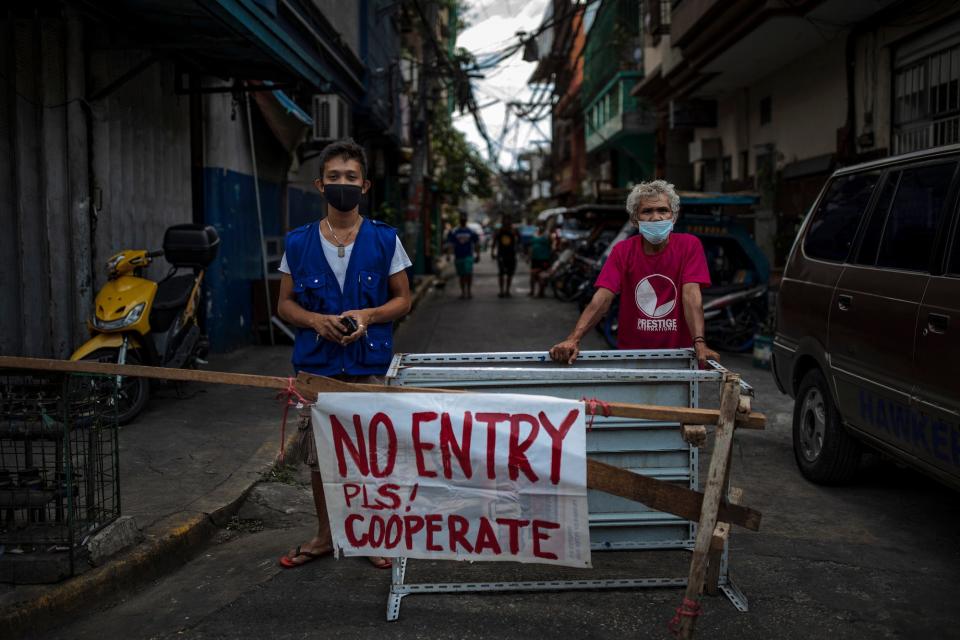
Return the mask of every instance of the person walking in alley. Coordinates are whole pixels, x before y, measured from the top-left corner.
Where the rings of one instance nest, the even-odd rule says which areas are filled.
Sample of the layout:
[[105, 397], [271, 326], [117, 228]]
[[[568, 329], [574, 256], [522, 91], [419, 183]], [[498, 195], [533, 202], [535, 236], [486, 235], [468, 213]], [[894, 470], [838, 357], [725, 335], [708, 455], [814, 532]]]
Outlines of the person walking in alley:
[[631, 221], [639, 227], [639, 234], [615, 245], [596, 282], [597, 291], [569, 336], [549, 349], [553, 361], [572, 364], [578, 356], [580, 341], [608, 312], [616, 295], [621, 294], [618, 339], [618, 349], [668, 349], [693, 347], [701, 366], [709, 359], [719, 359], [718, 353], [709, 348], [705, 340], [701, 288], [711, 283], [703, 248], [698, 238], [689, 234], [671, 233], [679, 211], [680, 200], [673, 185], [661, 179], [636, 185], [627, 198], [626, 207]]
[[543, 297], [545, 284], [541, 276], [550, 268], [552, 255], [551, 240], [546, 232], [546, 228], [543, 223], [539, 223], [535, 234], [532, 238], [530, 244], [530, 287], [529, 296]]
[[467, 226], [467, 213], [461, 213], [459, 217], [459, 226], [449, 233], [447, 239], [447, 250], [452, 251], [459, 280], [461, 293], [460, 298], [465, 299], [472, 298], [472, 278], [474, 262], [480, 262], [480, 245], [478, 235]]
[[511, 290], [512, 280], [516, 269], [517, 249], [520, 242], [519, 234], [512, 224], [512, 220], [509, 214], [503, 214], [501, 221], [501, 226], [494, 236], [491, 248], [491, 257], [497, 261], [498, 271], [499, 290], [498, 297], [511, 297]]
[[[282, 273], [277, 315], [298, 328], [291, 361], [296, 372], [303, 371], [350, 382], [381, 384], [392, 357], [392, 323], [408, 313], [412, 302], [406, 270], [412, 264], [392, 226], [359, 215], [359, 203], [372, 184], [366, 179], [367, 163], [364, 149], [349, 138], [329, 144], [320, 155], [321, 176], [314, 182], [326, 202], [326, 217], [287, 233], [284, 254], [279, 269]], [[281, 566], [295, 568], [334, 551], [312, 429], [308, 416], [301, 419], [299, 441], [304, 461], [311, 469], [311, 482], [318, 521], [317, 535], [280, 558]], [[376, 568], [390, 568], [390, 560], [373, 556], [369, 559]]]

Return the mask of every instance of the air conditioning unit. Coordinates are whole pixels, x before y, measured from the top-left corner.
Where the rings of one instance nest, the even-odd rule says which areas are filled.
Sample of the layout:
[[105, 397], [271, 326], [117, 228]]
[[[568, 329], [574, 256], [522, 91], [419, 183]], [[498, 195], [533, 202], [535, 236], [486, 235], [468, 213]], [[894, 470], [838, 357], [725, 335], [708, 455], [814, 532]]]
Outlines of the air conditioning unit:
[[346, 100], [336, 94], [319, 94], [313, 96], [313, 140], [326, 141], [341, 139], [350, 135], [351, 125], [351, 116], [350, 107]]

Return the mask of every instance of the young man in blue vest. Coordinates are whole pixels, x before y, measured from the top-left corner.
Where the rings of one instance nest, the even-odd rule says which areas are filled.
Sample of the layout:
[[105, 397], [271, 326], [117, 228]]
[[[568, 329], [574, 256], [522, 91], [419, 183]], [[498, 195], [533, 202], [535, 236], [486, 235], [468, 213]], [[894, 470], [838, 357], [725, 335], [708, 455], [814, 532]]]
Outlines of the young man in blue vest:
[[[410, 312], [411, 296], [405, 269], [411, 265], [394, 228], [378, 221], [360, 217], [359, 203], [372, 184], [366, 178], [367, 163], [364, 149], [349, 138], [329, 144], [320, 155], [322, 175], [314, 182], [326, 201], [326, 217], [287, 233], [280, 269], [283, 273], [277, 307], [279, 316], [297, 328], [292, 360], [294, 369], [351, 382], [381, 383], [393, 356], [392, 334], [393, 322]], [[292, 550], [279, 560], [286, 569], [300, 566], [332, 552], [332, 542], [321, 477], [318, 469], [315, 443], [308, 419], [304, 419], [300, 429], [300, 443], [305, 463], [310, 466], [314, 500], [319, 523], [317, 536]], [[370, 557], [376, 568], [390, 568], [389, 559]]]

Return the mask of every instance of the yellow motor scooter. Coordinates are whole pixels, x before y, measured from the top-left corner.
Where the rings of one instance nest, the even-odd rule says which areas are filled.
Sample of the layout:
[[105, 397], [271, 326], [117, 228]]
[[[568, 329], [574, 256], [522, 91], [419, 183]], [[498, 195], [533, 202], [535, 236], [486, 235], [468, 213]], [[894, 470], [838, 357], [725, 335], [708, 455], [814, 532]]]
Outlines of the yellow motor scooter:
[[[204, 271], [217, 254], [220, 239], [212, 226], [186, 224], [173, 226], [165, 231], [162, 251], [125, 250], [111, 257], [106, 264], [108, 280], [96, 296], [94, 313], [89, 323], [91, 338], [72, 354], [71, 359], [180, 368], [192, 368], [204, 363], [209, 344], [197, 321], [197, 312]], [[118, 376], [117, 411], [120, 424], [130, 423], [145, 407], [150, 395], [150, 380], [143, 378]], [[143, 270], [162, 255], [171, 266], [169, 273], [158, 282], [143, 278]], [[181, 268], [190, 268], [192, 273], [178, 273]]]

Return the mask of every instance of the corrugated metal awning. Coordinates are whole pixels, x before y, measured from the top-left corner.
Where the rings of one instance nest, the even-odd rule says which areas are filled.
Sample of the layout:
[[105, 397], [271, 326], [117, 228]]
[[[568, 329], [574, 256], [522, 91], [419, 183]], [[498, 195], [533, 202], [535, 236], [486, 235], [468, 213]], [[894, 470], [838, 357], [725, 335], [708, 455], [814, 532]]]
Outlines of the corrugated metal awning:
[[291, 0], [284, 3], [287, 13], [272, 12], [263, 3], [252, 0], [117, 0], [106, 8], [88, 9], [91, 15], [129, 31], [131, 45], [172, 55], [180, 64], [201, 74], [244, 80], [265, 79], [288, 82], [301, 82], [326, 92], [337, 91], [357, 101], [363, 95], [363, 64], [355, 55], [336, 44], [338, 36], [312, 3], [305, 0]]

